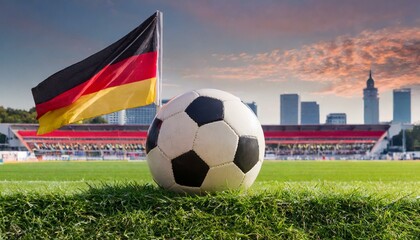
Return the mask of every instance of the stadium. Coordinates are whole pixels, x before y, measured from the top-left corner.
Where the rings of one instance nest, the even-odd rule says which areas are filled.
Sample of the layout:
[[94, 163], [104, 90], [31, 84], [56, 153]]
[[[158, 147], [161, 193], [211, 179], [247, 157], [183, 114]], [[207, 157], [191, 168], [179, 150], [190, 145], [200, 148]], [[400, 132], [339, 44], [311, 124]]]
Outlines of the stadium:
[[[38, 128], [38, 124], [0, 124], [0, 133], [5, 136], [6, 142], [0, 146], [3, 161], [28, 161], [51, 160], [140, 160], [145, 159], [145, 144], [147, 135], [148, 125], [77, 124], [65, 126], [60, 129], [44, 135], [37, 135], [36, 132]], [[377, 159], [387, 158], [382, 154], [389, 144], [388, 139], [400, 131], [388, 124], [370, 125], [345, 125], [262, 125], [266, 143], [265, 159], [294, 160]]]

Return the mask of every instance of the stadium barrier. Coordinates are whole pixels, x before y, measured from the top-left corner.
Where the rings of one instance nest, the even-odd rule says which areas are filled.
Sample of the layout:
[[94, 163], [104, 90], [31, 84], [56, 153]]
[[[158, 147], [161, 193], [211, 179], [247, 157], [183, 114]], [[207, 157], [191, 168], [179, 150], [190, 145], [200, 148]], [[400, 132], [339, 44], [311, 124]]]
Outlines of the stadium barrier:
[[38, 161], [34, 154], [28, 151], [0, 151], [0, 158], [2, 161], [2, 163], [13, 162], [29, 162]]
[[53, 161], [57, 160], [68, 161], [83, 161], [114, 160], [146, 160], [146, 155], [144, 151], [140, 151], [132, 152], [134, 151], [112, 150], [88, 150], [84, 151], [72, 150], [63, 151], [57, 150], [36, 150], [34, 152], [38, 159], [44, 161]]

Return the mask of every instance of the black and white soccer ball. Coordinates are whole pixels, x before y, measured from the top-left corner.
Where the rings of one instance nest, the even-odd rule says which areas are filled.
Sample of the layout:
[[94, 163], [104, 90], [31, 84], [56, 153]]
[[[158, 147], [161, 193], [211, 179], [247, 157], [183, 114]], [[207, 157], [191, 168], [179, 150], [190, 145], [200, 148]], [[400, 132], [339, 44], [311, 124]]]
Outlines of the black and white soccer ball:
[[245, 189], [251, 186], [257, 177], [263, 161], [265, 146], [265, 142], [262, 127], [256, 116], [249, 107], [237, 97], [224, 91], [213, 89], [200, 89], [183, 94], [173, 99], [163, 106], [156, 116], [148, 131], [146, 146], [147, 160], [150, 170], [155, 181], [158, 185], [166, 189], [177, 192], [197, 193], [221, 191], [231, 189]]

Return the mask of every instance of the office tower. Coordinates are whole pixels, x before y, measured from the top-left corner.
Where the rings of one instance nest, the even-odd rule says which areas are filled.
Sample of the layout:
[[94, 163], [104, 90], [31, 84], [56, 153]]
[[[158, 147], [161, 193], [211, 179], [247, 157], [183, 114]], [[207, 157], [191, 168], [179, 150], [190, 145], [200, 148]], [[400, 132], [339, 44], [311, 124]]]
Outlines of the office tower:
[[113, 124], [124, 125], [126, 122], [126, 110], [122, 110], [120, 111], [114, 112], [109, 114], [103, 115], [103, 117], [107, 122], [109, 124]]
[[301, 102], [301, 123], [302, 125], [319, 124], [320, 122], [319, 117], [320, 119], [320, 115], [319, 104], [316, 102]]
[[393, 122], [400, 123], [411, 123], [411, 89], [409, 88], [404, 88], [400, 89], [394, 89], [393, 92]]
[[326, 124], [347, 124], [346, 115], [345, 113], [330, 113], [329, 115], [328, 113], [326, 120]]
[[296, 125], [300, 123], [300, 98], [298, 94], [281, 94], [280, 97], [280, 124], [283, 125]]
[[157, 109], [155, 104], [151, 104], [149, 105], [135, 108], [127, 109], [126, 110], [126, 124], [131, 125], [137, 124], [142, 125], [150, 125], [152, 122], [156, 114]]
[[253, 111], [256, 116], [258, 116], [257, 113], [257, 107], [256, 102], [252, 102], [250, 103], [246, 103], [247, 106]]
[[378, 124], [379, 122], [379, 106], [378, 89], [374, 87], [374, 81], [372, 77], [372, 73], [371, 70], [369, 74], [369, 78], [366, 82], [367, 87], [363, 89], [364, 109], [364, 124]]

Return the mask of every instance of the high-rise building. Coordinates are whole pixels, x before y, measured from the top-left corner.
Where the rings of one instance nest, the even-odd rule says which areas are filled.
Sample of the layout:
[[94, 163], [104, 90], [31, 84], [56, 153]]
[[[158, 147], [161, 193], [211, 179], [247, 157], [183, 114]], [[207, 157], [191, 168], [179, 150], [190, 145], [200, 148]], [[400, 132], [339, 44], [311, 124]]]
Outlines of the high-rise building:
[[250, 103], [246, 103], [249, 108], [253, 111], [256, 116], [258, 116], [257, 113], [257, 107], [256, 102], [252, 102]]
[[319, 104], [316, 102], [301, 102], [301, 123], [302, 125], [319, 124], [320, 122], [320, 115]]
[[346, 114], [344, 113], [330, 113], [329, 115], [328, 113], [326, 120], [326, 124], [347, 124]]
[[280, 97], [280, 124], [283, 125], [296, 125], [300, 123], [300, 96], [297, 94], [281, 94]]
[[156, 114], [157, 109], [155, 104], [151, 104], [149, 105], [135, 108], [127, 109], [126, 110], [126, 124], [131, 125], [139, 124], [140, 125], [150, 125], [152, 122]]
[[393, 92], [393, 122], [400, 123], [411, 123], [411, 89], [409, 88], [404, 88], [400, 89], [394, 89]]
[[113, 124], [124, 125], [126, 121], [126, 110], [122, 110], [120, 111], [114, 112], [109, 114], [103, 115], [103, 117], [107, 122], [109, 124]]
[[[150, 105], [134, 108], [124, 110], [104, 115], [103, 116], [109, 124], [113, 124], [126, 125], [124, 124], [133, 125], [137, 124], [142, 125], [147, 125], [151, 124], [157, 112], [157, 108], [155, 104], [150, 104]], [[166, 104], [170, 99], [162, 99], [162, 104]]]
[[374, 87], [374, 81], [372, 77], [372, 74], [371, 70], [369, 74], [369, 78], [366, 82], [366, 88], [363, 89], [364, 109], [364, 124], [378, 124], [379, 122], [379, 106], [378, 89]]

